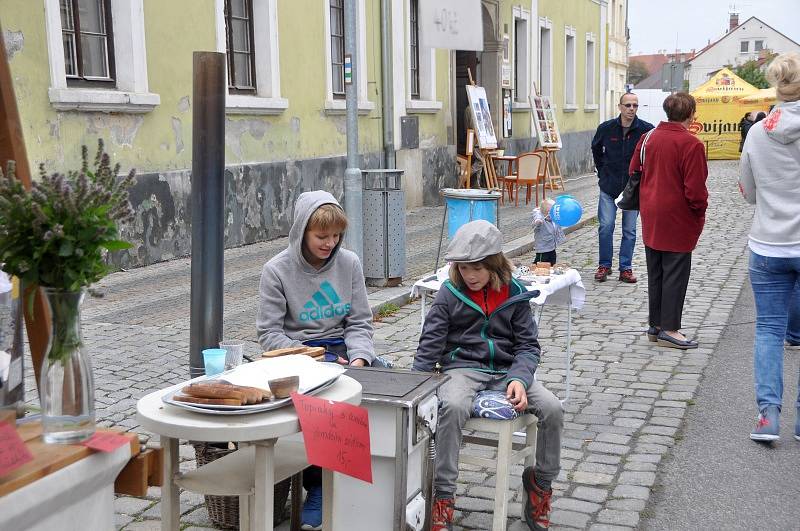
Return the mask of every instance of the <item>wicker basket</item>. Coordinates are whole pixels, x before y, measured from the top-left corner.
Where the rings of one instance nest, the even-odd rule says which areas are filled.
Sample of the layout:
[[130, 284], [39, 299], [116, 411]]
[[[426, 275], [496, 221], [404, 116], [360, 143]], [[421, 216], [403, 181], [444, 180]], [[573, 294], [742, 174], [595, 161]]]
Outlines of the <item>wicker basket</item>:
[[[210, 520], [219, 528], [239, 530], [239, 496], [225, 496], [205, 495], [205, 501]], [[194, 443], [197, 464], [198, 468], [235, 451], [224, 446], [212, 443]], [[282, 522], [288, 517], [286, 509], [286, 505], [290, 489], [291, 477], [276, 484], [274, 488], [274, 521], [272, 525], [276, 526]]]

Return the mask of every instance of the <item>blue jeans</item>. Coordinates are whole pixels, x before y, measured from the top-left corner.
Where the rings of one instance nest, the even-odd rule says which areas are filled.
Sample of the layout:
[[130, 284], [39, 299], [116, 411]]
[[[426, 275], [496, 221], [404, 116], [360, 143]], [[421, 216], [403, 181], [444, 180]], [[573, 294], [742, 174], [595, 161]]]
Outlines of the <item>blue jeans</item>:
[[[750, 279], [756, 306], [756, 328], [754, 346], [754, 375], [756, 400], [760, 411], [771, 404], [781, 408], [783, 391], [783, 370], [784, 338], [800, 337], [800, 297], [798, 297], [798, 283], [800, 279], [800, 258], [781, 258], [761, 256], [751, 251], [749, 263]], [[800, 395], [796, 406], [800, 409]]]
[[[598, 231], [599, 239], [599, 266], [611, 268], [613, 252], [613, 238], [617, 208], [612, 197], [601, 190], [599, 194], [598, 213], [599, 227]], [[634, 247], [636, 240], [636, 226], [638, 211], [622, 211], [622, 239], [619, 252], [619, 271], [631, 270]]]

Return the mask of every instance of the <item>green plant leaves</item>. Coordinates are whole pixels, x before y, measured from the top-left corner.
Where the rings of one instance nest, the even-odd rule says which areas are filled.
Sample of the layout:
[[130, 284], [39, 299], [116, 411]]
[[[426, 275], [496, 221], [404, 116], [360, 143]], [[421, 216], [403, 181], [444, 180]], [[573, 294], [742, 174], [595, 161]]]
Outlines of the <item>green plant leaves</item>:
[[119, 239], [118, 223], [132, 218], [133, 211], [128, 199], [127, 191], [134, 182], [134, 171], [123, 177], [118, 177], [118, 165], [113, 166], [100, 141], [93, 165], [88, 161], [88, 149], [83, 149], [81, 171], [47, 174], [44, 166], [40, 164], [39, 180], [27, 191], [13, 175], [14, 166], [9, 166], [8, 176], [0, 173], [0, 234], [0, 260], [5, 271], [20, 278], [26, 285], [51, 287], [73, 291], [92, 284], [107, 274], [110, 270], [106, 262], [106, 253], [131, 248], [129, 243]]

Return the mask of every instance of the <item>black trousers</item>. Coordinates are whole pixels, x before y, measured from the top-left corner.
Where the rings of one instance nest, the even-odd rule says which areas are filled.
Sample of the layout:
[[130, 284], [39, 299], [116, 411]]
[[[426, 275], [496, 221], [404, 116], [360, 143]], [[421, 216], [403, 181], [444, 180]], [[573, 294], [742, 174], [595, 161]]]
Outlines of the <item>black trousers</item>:
[[549, 252], [537, 253], [535, 254], [534, 263], [544, 262], [548, 262], [552, 265], [556, 264], [557, 256], [556, 251], [554, 250]]
[[648, 277], [649, 314], [649, 325], [670, 331], [680, 330], [682, 313], [691, 269], [691, 252], [685, 253], [678, 252], [660, 251], [645, 246]]

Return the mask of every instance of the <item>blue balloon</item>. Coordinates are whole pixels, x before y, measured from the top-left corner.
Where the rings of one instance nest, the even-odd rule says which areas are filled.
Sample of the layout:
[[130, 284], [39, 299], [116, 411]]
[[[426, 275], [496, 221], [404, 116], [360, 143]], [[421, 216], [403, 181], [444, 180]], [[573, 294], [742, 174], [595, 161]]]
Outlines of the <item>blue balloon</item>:
[[555, 199], [554, 204], [551, 208], [550, 212], [550, 216], [554, 223], [563, 227], [568, 227], [574, 225], [581, 219], [582, 211], [582, 206], [572, 195], [560, 195]]

